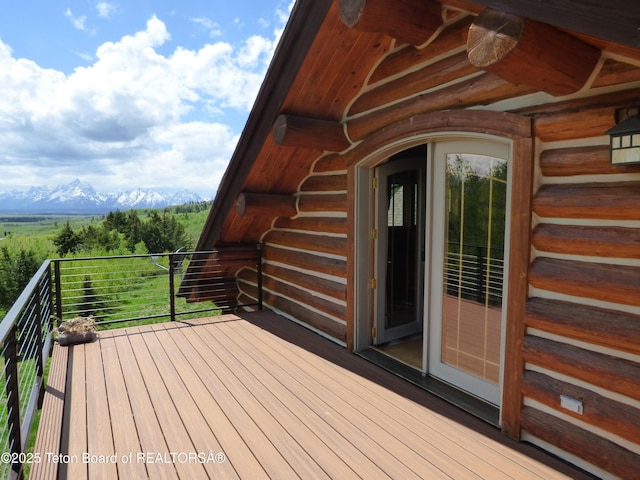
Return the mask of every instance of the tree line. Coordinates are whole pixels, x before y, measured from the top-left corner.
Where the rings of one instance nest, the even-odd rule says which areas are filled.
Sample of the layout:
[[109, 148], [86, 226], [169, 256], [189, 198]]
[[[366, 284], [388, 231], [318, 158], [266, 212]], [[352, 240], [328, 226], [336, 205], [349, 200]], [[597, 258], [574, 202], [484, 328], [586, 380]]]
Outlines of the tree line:
[[174, 251], [181, 247], [190, 248], [189, 241], [185, 232], [185, 228], [174, 215], [169, 214], [167, 210], [161, 213], [154, 211], [150, 213], [147, 219], [141, 219], [137, 211], [132, 210], [125, 212], [118, 211], [109, 213], [100, 225], [87, 224], [74, 232], [68, 220], [53, 240], [58, 255], [62, 257], [70, 254], [83, 253], [89, 254], [96, 251], [138, 253], [160, 253]]
[[12, 254], [7, 247], [0, 248], [0, 310], [7, 311], [27, 285], [41, 264], [33, 250], [23, 250], [16, 254]]
[[[110, 212], [98, 223], [93, 222], [74, 230], [68, 220], [53, 237], [53, 242], [57, 256], [62, 257], [73, 255], [98, 256], [113, 254], [139, 254], [172, 252], [182, 247], [190, 251], [193, 247], [193, 243], [185, 231], [185, 226], [178, 220], [178, 215], [186, 219], [190, 213], [197, 213], [207, 210], [212, 204], [204, 201], [166, 208], [162, 211], [155, 210], [139, 212], [135, 210]], [[54, 252], [38, 253], [31, 249], [12, 250], [3, 246], [0, 250], [0, 314], [8, 311], [47, 256], [52, 257]]]

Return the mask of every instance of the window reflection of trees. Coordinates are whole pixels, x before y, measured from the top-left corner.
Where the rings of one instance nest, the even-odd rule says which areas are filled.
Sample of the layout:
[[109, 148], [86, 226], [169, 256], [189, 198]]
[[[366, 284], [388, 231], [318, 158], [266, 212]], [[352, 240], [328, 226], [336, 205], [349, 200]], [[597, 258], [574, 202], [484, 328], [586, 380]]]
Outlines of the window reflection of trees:
[[501, 305], [504, 256], [505, 223], [506, 219], [507, 161], [485, 156], [458, 154], [449, 154], [447, 158], [447, 203], [448, 227], [446, 248], [447, 252], [445, 278], [448, 294], [496, 306]]

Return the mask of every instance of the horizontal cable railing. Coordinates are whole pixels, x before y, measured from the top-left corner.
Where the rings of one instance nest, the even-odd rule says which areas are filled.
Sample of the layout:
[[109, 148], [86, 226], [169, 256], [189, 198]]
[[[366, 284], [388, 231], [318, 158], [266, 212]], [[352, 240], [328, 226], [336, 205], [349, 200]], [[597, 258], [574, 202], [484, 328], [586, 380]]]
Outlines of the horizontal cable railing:
[[497, 306], [502, 304], [504, 269], [504, 259], [500, 256], [502, 249], [489, 249], [483, 246], [473, 246], [465, 245], [462, 252], [449, 251], [446, 256], [445, 263], [446, 292], [451, 295], [480, 303]]
[[39, 407], [44, 389], [44, 368], [52, 343], [52, 314], [53, 300], [50, 262], [46, 260], [36, 273], [0, 324], [0, 334], [3, 364], [0, 399], [3, 407], [0, 411], [0, 443], [2, 450], [0, 478], [20, 478], [25, 457], [25, 450], [34, 416]]
[[182, 252], [167, 254], [58, 259], [53, 261], [55, 274], [56, 315], [59, 320], [68, 320], [75, 317], [92, 317], [97, 325], [118, 324], [168, 318], [200, 316], [204, 313], [217, 314], [242, 307], [259, 306], [259, 300], [250, 304], [241, 304], [237, 302], [238, 292], [235, 276], [238, 270], [245, 268], [255, 272], [257, 278], [260, 272], [260, 250], [253, 246], [228, 248], [205, 252]]
[[[100, 328], [117, 327], [132, 322], [172, 320], [224, 313], [246, 307], [262, 308], [262, 286], [261, 251], [259, 245], [238, 245], [205, 252], [179, 252], [167, 254], [58, 259], [45, 261], [0, 324], [1, 353], [3, 365], [0, 398], [0, 478], [21, 478], [25, 461], [30, 457], [25, 453], [34, 416], [42, 401], [45, 365], [52, 348], [55, 323], [79, 317], [91, 317]], [[240, 303], [236, 277], [241, 271], [245, 278], [254, 275], [259, 297], [250, 303]]]

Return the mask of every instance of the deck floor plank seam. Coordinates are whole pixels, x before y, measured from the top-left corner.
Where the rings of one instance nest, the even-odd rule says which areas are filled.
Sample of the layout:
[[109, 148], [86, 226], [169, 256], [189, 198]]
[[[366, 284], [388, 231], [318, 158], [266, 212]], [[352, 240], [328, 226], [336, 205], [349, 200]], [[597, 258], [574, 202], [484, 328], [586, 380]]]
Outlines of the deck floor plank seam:
[[106, 383], [106, 375], [102, 353], [103, 345], [99, 341], [84, 345], [85, 354], [86, 374], [85, 378], [87, 410], [87, 453], [91, 455], [87, 460], [89, 478], [117, 478], [117, 468], [115, 463], [110, 460], [115, 453], [111, 417], [108, 402]]
[[67, 478], [80, 480], [88, 478], [88, 465], [82, 461], [82, 456], [87, 450], [87, 419], [86, 384], [85, 345], [77, 345], [70, 348], [69, 355], [70, 360], [68, 377], [71, 381], [71, 385], [67, 390], [69, 394], [65, 401], [65, 415], [69, 422], [69, 426], [66, 449], [64, 445], [62, 453], [68, 454], [71, 461], [59, 464], [62, 474], [62, 478]]
[[[243, 363], [247, 363], [248, 370], [238, 376], [240, 381], [247, 384], [250, 390], [263, 392], [260, 399], [271, 414], [286, 430], [295, 433], [295, 437], [301, 445], [331, 478], [380, 478], [383, 473], [380, 469], [371, 469], [368, 476], [363, 476], [361, 472], [357, 472], [352, 468], [353, 462], [365, 460], [365, 456], [355, 457], [353, 452], [358, 451], [334, 429], [328, 429], [326, 422], [286, 387], [274, 373], [272, 369], [268, 369], [256, 361], [248, 362], [249, 357], [243, 356]], [[216, 332], [218, 337], [227, 336], [225, 331]], [[240, 350], [239, 345], [234, 345], [234, 350]], [[229, 326], [225, 326], [224, 330], [228, 330]], [[219, 344], [227, 345], [226, 341]], [[345, 457], [353, 461], [348, 461]]]
[[230, 421], [199, 375], [194, 366], [184, 355], [183, 351], [176, 342], [174, 333], [164, 324], [156, 330], [156, 334], [163, 344], [168, 356], [176, 361], [175, 366], [178, 373], [191, 387], [191, 395], [217, 439], [220, 446], [220, 452], [224, 453], [227, 457], [226, 461], [231, 463], [240, 477], [260, 480], [269, 478], [253, 453], [235, 427]]
[[[274, 338], [268, 338], [258, 344], [254, 344], [254, 348], [271, 347], [270, 351], [264, 353], [268, 358], [282, 354], [288, 360], [287, 369], [294, 371], [300, 367], [300, 362], [311, 361], [308, 366], [319, 373], [313, 380], [330, 392], [341, 391], [341, 396], [336, 401], [347, 401], [351, 408], [355, 408], [362, 412], [367, 412], [372, 420], [388, 431], [401, 429], [396, 433], [397, 438], [423, 456], [430, 457], [442, 467], [450, 471], [456, 464], [460, 465], [459, 459], [459, 449], [465, 450], [465, 454], [476, 458], [473, 473], [463, 466], [455, 472], [457, 478], [478, 478], [478, 475], [497, 479], [501, 478], [510, 479], [514, 476], [495, 467], [495, 461], [502, 466], [504, 458], [493, 456], [491, 450], [483, 451], [481, 457], [475, 452], [477, 445], [471, 445], [467, 440], [469, 431], [465, 431], [463, 435], [451, 435], [450, 422], [446, 426], [446, 434], [442, 433], [444, 425], [436, 428], [429, 424], [439, 419], [435, 414], [425, 415], [424, 407], [419, 410], [422, 418], [428, 417], [428, 421], [419, 420], [425, 427], [417, 430], [413, 419], [404, 417], [407, 400], [399, 396], [391, 396], [388, 391], [379, 392], [385, 395], [371, 396], [372, 384], [366, 383], [355, 382], [340, 368], [316, 357], [305, 359], [300, 356], [295, 356], [290, 349], [283, 349], [278, 345], [272, 343]], [[252, 342], [252, 335], [247, 333], [243, 341]], [[318, 389], [315, 385], [307, 385], [311, 391]], [[292, 378], [297, 379], [302, 377], [292, 374]], [[383, 421], [388, 418], [392, 423]], [[454, 456], [448, 452], [457, 452]]]
[[[127, 336], [140, 369], [140, 374], [145, 384], [159, 423], [162, 428], [165, 441], [169, 449], [167, 453], [194, 452], [196, 449], [173, 401], [143, 337], [145, 333], [138, 328], [132, 328]], [[184, 462], [172, 462], [175, 467], [179, 477], [186, 480], [203, 477], [204, 469], [202, 464]], [[148, 453], [155, 454], [164, 452], [152, 448]]]
[[120, 458], [125, 455], [131, 455], [132, 461], [126, 463], [119, 461], [117, 465], [119, 479], [144, 478], [148, 475], [145, 463], [133, 458], [142, 450], [129, 393], [113, 336], [102, 334], [100, 340], [100, 344], [105, 376], [105, 382], [108, 394], [107, 399], [111, 416], [118, 420], [112, 423], [112, 431], [115, 454]]
[[302, 478], [329, 478], [316, 462], [303, 449], [292, 435], [293, 432], [289, 432], [271, 416], [267, 407], [262, 404], [238, 378], [234, 369], [241, 370], [245, 368], [230, 352], [226, 352], [224, 348], [212, 348], [216, 346], [221, 347], [215, 340], [215, 334], [207, 337], [208, 342], [204, 342], [204, 332], [199, 332], [196, 336], [192, 329], [189, 333], [193, 337], [189, 340], [206, 355], [216, 359], [216, 374], [220, 378], [243, 409], [252, 419], [294, 471]]
[[[283, 385], [296, 397], [299, 404], [305, 406], [332, 429], [336, 435], [347, 438], [352, 447], [359, 451], [369, 464], [378, 468], [393, 478], [425, 478], [419, 473], [435, 478], [444, 475], [441, 471], [428, 467], [428, 471], [418, 473], [413, 471], [404, 464], [391, 452], [384, 448], [384, 439], [374, 438], [374, 432], [368, 428], [366, 419], [362, 422], [354, 422], [328, 401], [329, 392], [323, 389], [318, 394], [305, 388], [298, 388], [292, 389], [290, 385], [297, 385], [298, 383], [295, 377], [289, 374], [276, 362], [274, 358], [265, 356], [272, 371], [278, 371], [278, 382]], [[244, 351], [247, 356], [251, 356], [250, 351]], [[358, 464], [358, 474], [363, 465]], [[254, 359], [257, 365], [260, 359]], [[291, 408], [301, 408], [295, 405]], [[259, 345], [252, 346], [259, 349]], [[447, 475], [442, 478], [449, 478]]]
[[[389, 413], [370, 407], [380, 398], [374, 397], [364, 402], [364, 398], [355, 396], [351, 386], [340, 386], [341, 395], [335, 395], [335, 384], [331, 378], [339, 372], [334, 365], [326, 364], [312, 366], [312, 371], [318, 372], [313, 378], [304, 376], [299, 363], [305, 361], [295, 352], [278, 344], [277, 339], [267, 338], [260, 344], [252, 344], [253, 348], [263, 351], [263, 355], [271, 360], [279, 357], [283, 363], [279, 366], [282, 375], [287, 377], [287, 384], [298, 384], [317, 399], [334, 409], [336, 415], [347, 415], [351, 420], [352, 428], [362, 432], [365, 437], [370, 437], [374, 431], [385, 432], [385, 436], [377, 439], [381, 448], [389, 448], [390, 443], [395, 445], [395, 450], [389, 452], [393, 458], [401, 458], [405, 455], [405, 463], [414, 467], [415, 473], [419, 478], [439, 478], [447, 478], [474, 479], [481, 478], [467, 468], [460, 468], [453, 459], [440, 455], [435, 455], [432, 449], [436, 449], [437, 445], [428, 443], [427, 439], [419, 438], [409, 429], [398, 431], [398, 418], [393, 418]], [[413, 436], [418, 443], [411, 445], [404, 436]], [[241, 337], [243, 342], [251, 343], [251, 337]], [[269, 345], [274, 341], [276, 345]], [[318, 408], [323, 408], [321, 404]]]
[[236, 429], [258, 460], [269, 478], [296, 478], [296, 472], [282, 456], [272, 443], [268, 434], [263, 431], [247, 413], [226, 385], [218, 376], [218, 367], [215, 361], [215, 355], [211, 355], [207, 347], [203, 346], [192, 340], [193, 336], [189, 334], [189, 329], [175, 331], [175, 337], [182, 336], [180, 343], [184, 353], [190, 360], [201, 380], [225, 413], [229, 421]]
[[[166, 336], [164, 338], [165, 342], [161, 341], [162, 337], [158, 335], [163, 330], [151, 329], [147, 325], [139, 331], [151, 333], [144, 336], [145, 343], [163, 381], [167, 391], [175, 406], [177, 414], [182, 421], [194, 447], [193, 452], [179, 452], [183, 453], [200, 453], [217, 452], [222, 449], [212, 429], [201, 412], [191, 393], [178, 373], [174, 364], [178, 362], [180, 357], [169, 357], [165, 349]], [[201, 462], [210, 478], [235, 479], [239, 478], [230, 462], [226, 462], [219, 464], [212, 462]]]
[[51, 455], [60, 453], [64, 410], [64, 401], [66, 393], [68, 350], [56, 344], [52, 346], [52, 352], [47, 383], [43, 399], [42, 412], [33, 451], [35, 455], [39, 455], [41, 461], [34, 463], [31, 467], [29, 478], [35, 480], [52, 480], [56, 478], [59, 465], [48, 460]]
[[[154, 452], [165, 452], [169, 450], [163, 431], [160, 425], [160, 421], [155, 412], [151, 398], [135, 356], [126, 331], [120, 331], [114, 338], [124, 380], [140, 443], [140, 453], [144, 454]], [[172, 463], [140, 462], [145, 465], [149, 478], [168, 480], [173, 480], [179, 478], [175, 467]]]

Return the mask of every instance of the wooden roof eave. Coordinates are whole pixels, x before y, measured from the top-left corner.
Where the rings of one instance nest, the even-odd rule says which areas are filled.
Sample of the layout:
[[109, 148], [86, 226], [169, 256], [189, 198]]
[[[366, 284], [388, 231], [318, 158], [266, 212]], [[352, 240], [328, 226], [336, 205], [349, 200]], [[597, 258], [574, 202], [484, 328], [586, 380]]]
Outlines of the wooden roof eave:
[[220, 184], [211, 210], [199, 239], [196, 250], [201, 251], [213, 249], [220, 238], [225, 220], [235, 203], [267, 136], [272, 133], [272, 126], [280, 113], [281, 107], [317, 33], [321, 26], [332, 3], [331, 0], [297, 1], [281, 38], [235, 150]]
[[640, 48], [640, 10], [635, 2], [627, 0], [608, 0], [604, 2], [586, 2], [582, 0], [549, 0], [543, 4], [538, 0], [435, 0], [440, 3], [478, 13], [485, 7], [491, 8], [534, 20], [560, 28], [636, 48]]

